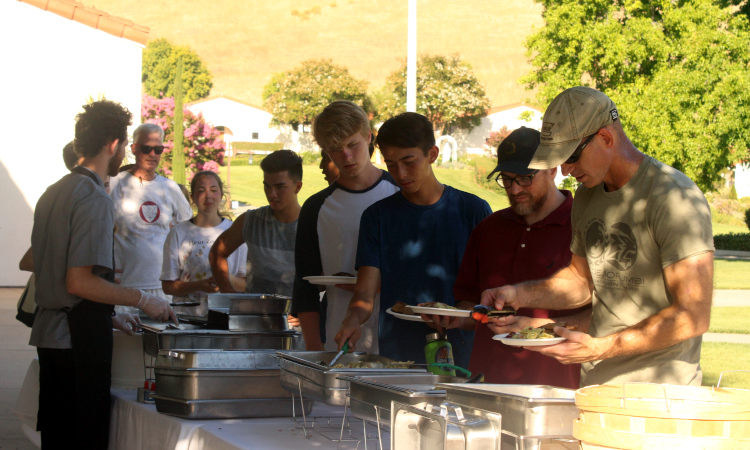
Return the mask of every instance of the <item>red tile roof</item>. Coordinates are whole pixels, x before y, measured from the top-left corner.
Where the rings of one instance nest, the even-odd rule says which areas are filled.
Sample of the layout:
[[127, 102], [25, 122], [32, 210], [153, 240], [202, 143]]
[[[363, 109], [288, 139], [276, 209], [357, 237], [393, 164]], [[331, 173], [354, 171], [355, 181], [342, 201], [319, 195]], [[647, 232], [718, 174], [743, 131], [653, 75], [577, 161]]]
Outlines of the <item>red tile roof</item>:
[[91, 7], [86, 7], [81, 3], [71, 0], [17, 0], [22, 2], [60, 16], [83, 24], [92, 28], [100, 30], [117, 37], [127, 39], [145, 45], [147, 43], [150, 31], [148, 27], [138, 25], [127, 19], [109, 15], [109, 14]]

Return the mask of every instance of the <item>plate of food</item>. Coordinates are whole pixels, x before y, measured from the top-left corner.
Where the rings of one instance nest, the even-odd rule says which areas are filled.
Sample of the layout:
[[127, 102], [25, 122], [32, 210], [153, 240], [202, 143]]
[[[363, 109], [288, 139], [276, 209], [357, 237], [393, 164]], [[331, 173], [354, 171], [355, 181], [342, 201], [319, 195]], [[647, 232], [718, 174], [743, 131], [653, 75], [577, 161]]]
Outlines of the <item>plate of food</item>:
[[[565, 341], [566, 339], [555, 334], [552, 329], [556, 326], [565, 326], [565, 324], [557, 323], [551, 323], [539, 328], [527, 327], [517, 332], [513, 332], [504, 334], [500, 334], [493, 336], [493, 340], [497, 340], [506, 345], [518, 347], [547, 346], [560, 343]], [[565, 328], [574, 328], [570, 327]]]
[[411, 310], [415, 313], [419, 314], [436, 315], [459, 317], [470, 317], [472, 312], [468, 310], [462, 310], [446, 304], [438, 302], [430, 302], [428, 303], [423, 303], [418, 306], [410, 306]]
[[423, 322], [427, 322], [431, 323], [433, 321], [424, 321], [419, 314], [414, 313], [411, 308], [412, 308], [404, 303], [399, 301], [390, 308], [387, 309], [386, 312], [400, 319], [410, 321]]
[[323, 285], [330, 286], [338, 284], [347, 284], [354, 285], [357, 281], [357, 277], [352, 275], [339, 275], [338, 274], [331, 276], [311, 276], [303, 277], [303, 279], [315, 285]]

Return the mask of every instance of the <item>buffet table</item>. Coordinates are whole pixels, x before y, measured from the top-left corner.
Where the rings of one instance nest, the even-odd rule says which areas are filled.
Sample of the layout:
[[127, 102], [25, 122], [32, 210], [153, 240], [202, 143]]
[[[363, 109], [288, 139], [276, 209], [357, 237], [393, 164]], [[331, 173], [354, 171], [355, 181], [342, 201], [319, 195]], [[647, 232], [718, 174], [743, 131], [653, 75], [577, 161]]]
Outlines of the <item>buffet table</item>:
[[[112, 388], [112, 410], [109, 448], [113, 450], [152, 449], [198, 450], [205, 449], [231, 450], [242, 449], [301, 449], [305, 448], [324, 449], [353, 449], [364, 448], [362, 421], [347, 414], [347, 427], [344, 431], [344, 439], [339, 448], [338, 443], [345, 408], [315, 403], [312, 413], [307, 417], [307, 434], [301, 416], [297, 418], [236, 419], [228, 420], [187, 420], [159, 413], [153, 404], [145, 404], [136, 402], [136, 390]], [[38, 399], [38, 362], [35, 358], [31, 363], [21, 390], [15, 411], [22, 423], [23, 431], [36, 446], [40, 447], [40, 441], [35, 428]], [[368, 448], [378, 448], [376, 427], [368, 423], [367, 428], [368, 437], [367, 444]], [[390, 448], [389, 433], [383, 432], [383, 448]]]

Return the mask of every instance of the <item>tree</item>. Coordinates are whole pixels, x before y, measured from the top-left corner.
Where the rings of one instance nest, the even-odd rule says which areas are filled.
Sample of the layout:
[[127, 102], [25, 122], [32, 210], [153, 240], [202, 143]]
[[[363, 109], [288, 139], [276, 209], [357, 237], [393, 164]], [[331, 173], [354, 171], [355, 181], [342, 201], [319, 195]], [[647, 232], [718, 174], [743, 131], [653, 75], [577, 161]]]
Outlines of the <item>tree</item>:
[[[184, 145], [184, 165], [191, 175], [187, 178], [192, 179], [192, 174], [202, 170], [210, 170], [218, 173], [219, 166], [224, 164], [225, 145], [219, 131], [214, 127], [206, 122], [201, 113], [197, 115], [183, 107]], [[154, 123], [162, 127], [165, 131], [165, 137], [164, 142], [165, 148], [161, 161], [162, 171], [167, 175], [172, 175], [172, 151], [174, 147], [174, 131], [173, 127], [175, 108], [174, 98], [157, 99], [145, 94], [142, 99], [141, 114], [143, 123]]]
[[[437, 135], [448, 134], [455, 128], [470, 130], [480, 124], [490, 106], [490, 100], [486, 97], [484, 88], [474, 75], [473, 70], [469, 64], [460, 60], [458, 56], [423, 55], [417, 61], [417, 112], [426, 116], [432, 122]], [[406, 62], [402, 67], [389, 76], [379, 96], [380, 102], [378, 109], [381, 116], [392, 117], [405, 111], [406, 103]]]
[[273, 115], [272, 123], [281, 124], [291, 124], [296, 131], [300, 124], [307, 125], [311, 124], [315, 116], [319, 113], [330, 103], [337, 100], [349, 100], [363, 107], [368, 112], [372, 111], [372, 104], [366, 92], [367, 82], [356, 79], [349, 74], [348, 69], [333, 64], [331, 60], [306, 60], [298, 67], [292, 70], [275, 74], [264, 88], [263, 96], [265, 108]]
[[213, 85], [211, 74], [197, 54], [187, 46], [180, 46], [174, 45], [164, 38], [160, 38], [149, 42], [143, 54], [142, 80], [146, 93], [156, 98], [172, 97], [174, 92], [177, 61], [181, 58], [183, 62], [182, 83], [185, 101], [189, 102], [203, 98], [208, 96]]
[[750, 78], [748, 70], [750, 31], [747, 16], [740, 12], [733, 14], [710, 0], [660, 1], [645, 2], [626, 0], [543, 0], [545, 26], [526, 40], [527, 53], [535, 69], [522, 80], [529, 89], [538, 88], [538, 101], [546, 105], [565, 88], [582, 84], [594, 87], [608, 94], [618, 106], [624, 128], [636, 147], [687, 174], [704, 190], [710, 189], [722, 169], [747, 157], [750, 138]]

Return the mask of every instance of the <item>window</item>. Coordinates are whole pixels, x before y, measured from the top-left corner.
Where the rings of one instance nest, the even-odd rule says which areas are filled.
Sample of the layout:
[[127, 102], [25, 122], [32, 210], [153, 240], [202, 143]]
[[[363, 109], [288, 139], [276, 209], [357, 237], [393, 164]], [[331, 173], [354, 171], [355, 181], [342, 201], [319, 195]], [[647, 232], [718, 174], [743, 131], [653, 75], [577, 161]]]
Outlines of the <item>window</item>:
[[252, 135], [252, 139], [256, 140], [259, 139], [259, 133], [255, 132], [253, 132]]

